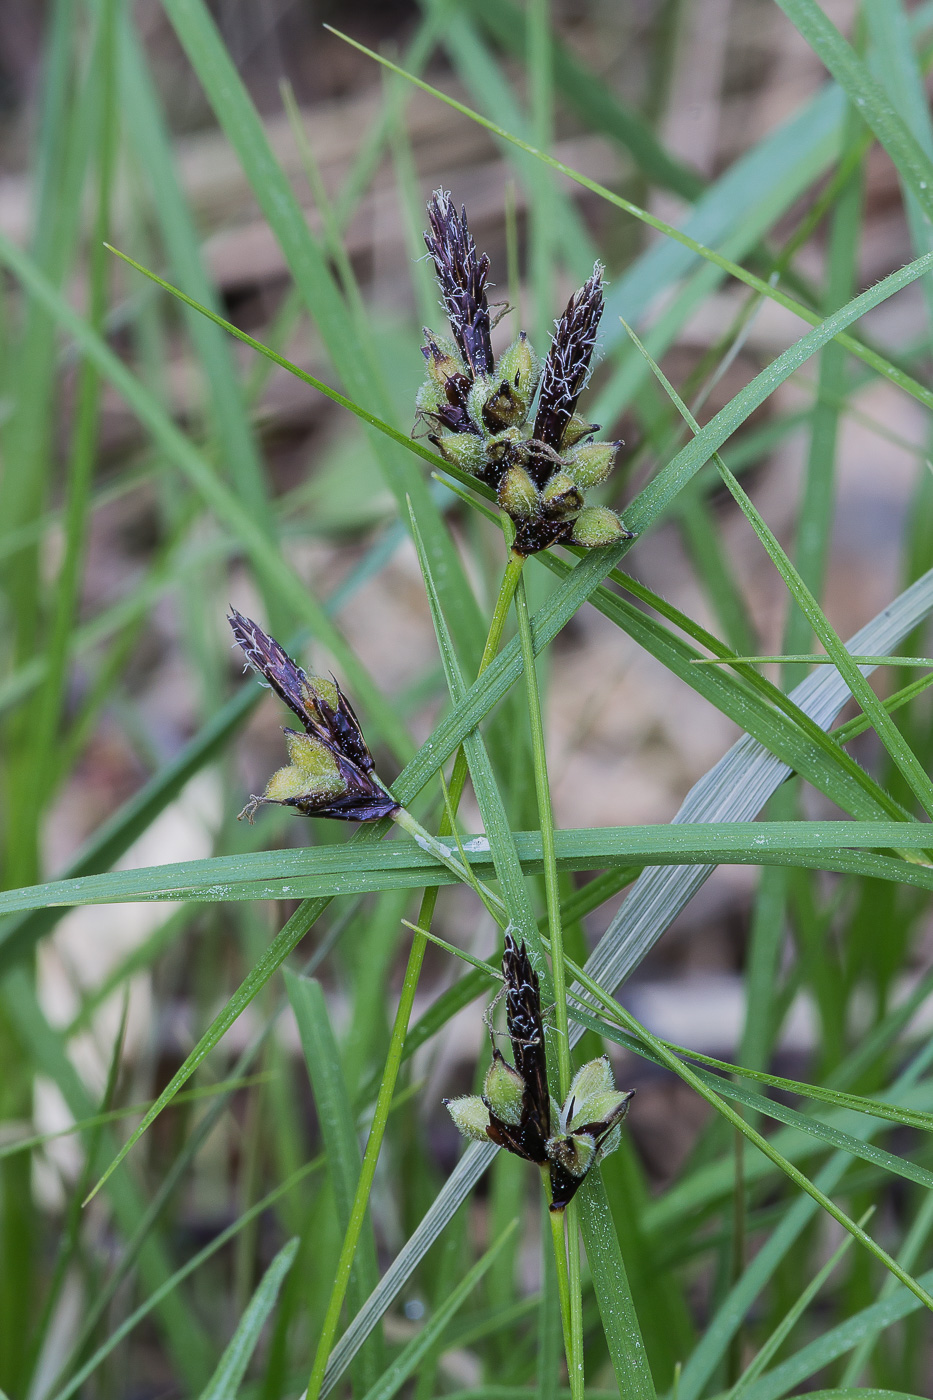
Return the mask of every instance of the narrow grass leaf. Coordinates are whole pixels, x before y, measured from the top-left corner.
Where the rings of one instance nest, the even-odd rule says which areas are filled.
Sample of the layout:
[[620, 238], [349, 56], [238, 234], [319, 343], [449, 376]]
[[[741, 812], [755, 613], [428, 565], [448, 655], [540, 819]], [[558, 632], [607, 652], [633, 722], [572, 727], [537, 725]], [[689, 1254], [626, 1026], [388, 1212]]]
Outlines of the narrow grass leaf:
[[612, 1214], [601, 1177], [594, 1170], [580, 1193], [580, 1224], [604, 1330], [620, 1394], [631, 1400], [655, 1400], [655, 1391], [644, 1343], [634, 1306]]
[[518, 1226], [518, 1221], [514, 1220], [465, 1276], [445, 1301], [436, 1311], [416, 1337], [409, 1342], [376, 1385], [368, 1392], [364, 1400], [391, 1400], [404, 1383], [442, 1336], [445, 1328], [486, 1272], [490, 1269]]
[[896, 1391], [871, 1387], [863, 1388], [842, 1387], [842, 1388], [803, 1393], [798, 1395], [798, 1400], [922, 1400], [922, 1397], [900, 1391]]
[[[836, 665], [832, 657], [809, 653], [728, 656], [713, 658], [701, 658], [693, 661], [693, 665], [727, 665], [772, 663], [791, 664], [817, 664]], [[933, 658], [902, 656], [873, 656], [855, 655], [849, 654], [853, 663], [859, 666], [886, 666], [929, 667], [933, 666]]]
[[[430, 850], [405, 839], [375, 847], [352, 844], [290, 848], [108, 873], [0, 892], [0, 915], [50, 906], [188, 899], [209, 902], [262, 899], [316, 898], [457, 882], [458, 876]], [[931, 836], [922, 823], [866, 822], [721, 822], [669, 823], [645, 827], [567, 829], [555, 833], [558, 868], [567, 871], [601, 869], [649, 863], [690, 865], [714, 860], [723, 864], [786, 864], [865, 875], [933, 889], [933, 867], [875, 853], [875, 849], [897, 846], [908, 852], [927, 850]], [[539, 831], [513, 833], [516, 879], [525, 873], [540, 874], [544, 861]], [[464, 853], [474, 877], [485, 882], [499, 875], [487, 834], [464, 839]], [[447, 848], [456, 859], [456, 847]]]
[[[827, 346], [820, 357], [817, 397], [813, 409], [804, 482], [799, 499], [794, 557], [801, 576], [817, 597], [821, 596], [829, 562], [835, 498], [835, 479], [840, 417], [848, 378], [845, 354], [840, 345]], [[845, 118], [843, 149], [837, 172], [841, 190], [832, 212], [827, 242], [827, 284], [823, 306], [828, 312], [850, 300], [855, 286], [864, 204], [864, 163], [861, 148], [866, 132], [858, 116], [850, 107]], [[784, 645], [790, 652], [811, 644], [812, 633], [798, 609], [791, 609], [785, 623]], [[798, 669], [783, 672], [784, 689], [789, 689], [806, 674]]]
[[[338, 1051], [321, 985], [315, 980], [298, 976], [286, 968], [284, 973], [286, 989], [296, 1020], [315, 1101], [340, 1230], [347, 1232], [361, 1164], [356, 1128]], [[379, 1281], [378, 1266], [371, 1218], [367, 1209], [359, 1240], [347, 1292], [349, 1305], [356, 1311]], [[358, 1358], [354, 1370], [355, 1393], [361, 1394], [372, 1386], [386, 1364], [378, 1331], [370, 1339]]]
[[294, 1260], [300, 1241], [294, 1237], [279, 1251], [266, 1271], [238, 1325], [209, 1383], [201, 1393], [200, 1400], [235, 1400], [247, 1368], [260, 1338], [262, 1330], [276, 1303], [282, 1283]]
[[274, 1205], [304, 1180], [322, 1167], [323, 1158], [318, 1158], [302, 1166], [221, 1232], [167, 1279], [151, 1295], [123, 1320], [62, 1388], [53, 1396], [51, 1400], [67, 1400], [80, 1389], [84, 1382], [119, 1345], [127, 1335], [155, 1309], [187, 1278], [238, 1235], [240, 1231]]
[[933, 163], [901, 118], [893, 102], [815, 0], [776, 0], [780, 7], [800, 32], [856, 107], [859, 115], [875, 134], [927, 216], [933, 220]]

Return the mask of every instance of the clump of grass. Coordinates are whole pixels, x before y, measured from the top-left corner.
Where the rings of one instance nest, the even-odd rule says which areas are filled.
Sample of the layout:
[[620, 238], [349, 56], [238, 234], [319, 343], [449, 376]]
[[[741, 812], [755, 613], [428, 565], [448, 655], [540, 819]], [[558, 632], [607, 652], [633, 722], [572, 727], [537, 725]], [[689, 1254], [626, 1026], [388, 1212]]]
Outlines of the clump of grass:
[[434, 429], [429, 438], [446, 460], [492, 488], [515, 530], [512, 548], [522, 558], [563, 541], [592, 549], [635, 537], [608, 507], [584, 506], [584, 492], [606, 482], [621, 443], [596, 443], [592, 435], [600, 429], [576, 412], [578, 399], [587, 382], [603, 307], [602, 268], [599, 262], [582, 288], [572, 296], [556, 328], [548, 354], [542, 363], [523, 330], [496, 362], [493, 356], [487, 290], [489, 258], [478, 255], [463, 208], [458, 215], [448, 193], [438, 190], [427, 208], [432, 231], [425, 234], [450, 324], [453, 341], [425, 329], [424, 355], [429, 374], [416, 399], [419, 414]]
[[[199, 224], [178, 179], [167, 118], [134, 17], [109, 0], [85, 8], [63, 1], [50, 9], [37, 134], [33, 231], [24, 248], [0, 236], [4, 286], [2, 571], [4, 880], [0, 911], [0, 1389], [12, 1398], [121, 1397], [140, 1384], [210, 1397], [324, 1395], [606, 1396], [773, 1400], [798, 1391], [843, 1397], [928, 1394], [933, 1087], [924, 1015], [933, 979], [922, 963], [932, 873], [928, 629], [933, 593], [930, 473], [919, 441], [915, 490], [889, 571], [904, 582], [844, 645], [824, 606], [847, 423], [865, 425], [869, 387], [933, 409], [927, 303], [895, 345], [862, 316], [930, 280], [924, 214], [933, 217], [933, 143], [925, 94], [931, 15], [895, 0], [865, 4], [856, 50], [811, 0], [778, 0], [833, 81], [709, 183], [677, 161], [642, 114], [566, 44], [544, 4], [430, 3], [398, 64], [368, 53], [391, 74], [377, 118], [331, 208], [306, 141], [320, 241], [202, 0], [165, 0], [164, 11], [282, 253], [294, 288], [267, 327], [235, 326], [202, 268]], [[667, 824], [560, 830], [551, 805], [546, 685], [579, 657], [550, 645], [586, 606], [742, 729]], [[341, 240], [384, 152], [408, 223], [414, 301], [428, 300], [415, 247], [423, 209], [403, 106], [413, 84], [456, 123], [492, 130], [511, 169], [510, 282], [517, 286], [523, 215], [532, 326], [550, 325], [557, 283], [576, 288], [542, 357], [521, 332], [494, 358], [488, 262], [447, 194], [430, 200], [427, 241], [452, 335], [380, 323]], [[719, 863], [759, 868], [742, 929], [743, 1025], [733, 1064], [652, 1035], [616, 997]], [[393, 694], [342, 609], [390, 565], [403, 540], [414, 542], [437, 641], [436, 658]], [[262, 692], [235, 682], [218, 619], [248, 576], [260, 624], [232, 615], [243, 651], [296, 717], [287, 764], [235, 822], [248, 783], [230, 755]], [[339, 414], [315, 445], [316, 498], [278, 491], [259, 364], [286, 370]], [[503, 966], [511, 1049], [451, 1104], [474, 1138], [457, 1158], [434, 1084], [463, 1078], [483, 1047], [454, 1045], [458, 1015], [497, 986]], [[49, 962], [68, 957], [66, 910], [101, 905], [95, 953], [112, 903], [151, 919], [103, 971], [76, 959], [68, 1010], [49, 1011]], [[878, 235], [867, 190], [881, 155], [896, 166], [914, 258], [859, 291], [860, 257]], [[676, 1164], [651, 1165], [642, 1106], [675, 1082], [708, 1113]], [[793, 531], [780, 539], [758, 507], [758, 467], [796, 434], [808, 442]], [[118, 752], [136, 785], [59, 871], [43, 865], [49, 822], [102, 801]], [[632, 175], [610, 190], [549, 154], [569, 110], [578, 129], [620, 145]], [[760, 639], [752, 591], [734, 543], [737, 522], [764, 553], [789, 614], [783, 640]], [[631, 34], [624, 9], [597, 21], [652, 71], [658, 94], [683, 38], [670, 6], [652, 33]], [[621, 568], [636, 538], [657, 573], [676, 532], [692, 568], [696, 595], [678, 607]], [[166, 616], [173, 617], [172, 686], [190, 685], [184, 734], [143, 688]], [[734, 315], [695, 365], [666, 355], [696, 312], [727, 287]], [[816, 1008], [817, 1042], [799, 1079], [779, 1074], [782, 1029], [799, 994]], [[765, 298], [791, 310], [810, 328], [777, 355], [753, 331]], [[145, 865], [127, 852], [166, 829], [188, 832], [192, 858]], [[208, 848], [194, 848], [184, 797], [193, 780], [217, 793]], [[573, 198], [580, 189], [617, 221], [609, 248], [596, 247]], [[420, 75], [441, 50], [473, 106], [453, 100]], [[314, 584], [297, 541], [313, 533], [340, 581]], [[134, 521], [148, 552], [127, 560], [114, 543], [114, 505]], [[893, 695], [870, 687], [865, 673], [886, 660], [915, 671]], [[677, 228], [647, 211], [659, 189], [692, 205]], [[175, 362], [197, 365], [203, 399], [178, 406]], [[293, 329], [311, 323], [315, 374], [289, 357]], [[605, 1055], [626, 1055], [619, 1079], [641, 1090], [629, 1122]], [[534, 1243], [542, 1193], [518, 1156], [544, 1168], [553, 1209]], [[422, 354], [429, 374], [417, 400], [426, 438], [407, 433]], [[470, 783], [483, 830], [464, 831], [458, 808]], [[159, 1014], [147, 1021], [130, 994], [144, 977]], [[139, 429], [112, 431], [113, 390]], [[526, 64], [525, 106], [505, 74], [516, 59]], [[232, 354], [231, 334], [264, 357], [246, 369]], [[101, 607], [96, 582], [110, 568], [121, 584]], [[78, 269], [88, 275], [81, 311], [67, 294]], [[611, 475], [624, 414], [630, 458]], [[774, 392], [791, 379], [806, 392], [792, 405]], [[886, 448], [896, 436], [869, 414], [868, 428]], [[861, 713], [833, 728], [851, 694]], [[477, 943], [461, 948], [465, 908]], [[866, 538], [863, 569], [884, 546]], [[283, 804], [312, 819], [285, 825]], [[135, 255], [114, 262], [103, 239]]]

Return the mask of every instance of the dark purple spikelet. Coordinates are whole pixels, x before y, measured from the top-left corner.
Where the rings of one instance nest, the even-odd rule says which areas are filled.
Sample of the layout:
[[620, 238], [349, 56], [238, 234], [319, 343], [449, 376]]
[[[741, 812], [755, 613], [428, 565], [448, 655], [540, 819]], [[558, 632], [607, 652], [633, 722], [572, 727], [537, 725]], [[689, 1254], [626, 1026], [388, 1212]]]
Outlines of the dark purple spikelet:
[[[307, 786], [300, 785], [286, 797], [253, 797], [242, 813], [251, 820], [255, 810], [264, 800], [291, 806], [303, 814], [352, 821], [374, 820], [398, 810], [398, 805], [373, 778], [374, 763], [351, 705], [336, 682], [310, 676], [290, 659], [279, 643], [251, 620], [232, 608], [228, 618], [236, 641], [250, 665], [298, 718], [305, 732], [330, 754], [328, 761], [339, 776], [340, 791], [335, 791], [335, 780], [331, 774], [325, 791], [309, 779]], [[296, 731], [285, 730], [287, 736]]]
[[607, 506], [586, 504], [586, 492], [606, 482], [621, 443], [596, 443], [592, 437], [600, 428], [577, 413], [577, 402], [588, 380], [603, 308], [602, 265], [597, 262], [589, 279], [570, 299], [556, 327], [544, 366], [522, 331], [494, 362], [487, 292], [489, 258], [478, 255], [463, 208], [458, 213], [448, 192], [436, 190], [427, 207], [431, 230], [423, 235], [434, 264], [453, 335], [449, 338], [426, 329], [423, 351], [428, 373], [416, 396], [416, 423], [426, 423], [428, 439], [455, 475], [474, 479], [495, 491], [499, 506], [514, 524], [513, 552], [525, 557], [561, 543], [588, 549], [613, 546], [633, 537], [616, 511]]
[[[515, 529], [514, 550], [525, 557], [556, 544], [571, 542], [573, 535], [574, 521], [551, 520], [546, 517], [535, 516], [530, 519], [516, 522]], [[536, 461], [533, 456], [528, 466], [534, 475], [536, 467]]]
[[504, 1123], [491, 1114], [489, 1137], [527, 1160], [542, 1164], [547, 1161], [545, 1146], [550, 1134], [550, 1098], [548, 1089], [544, 1038], [538, 978], [529, 960], [524, 941], [519, 948], [511, 934], [506, 932], [502, 967], [505, 981], [507, 1026], [512, 1045], [515, 1068], [525, 1082], [520, 1123], [515, 1127]]
[[520, 947], [507, 929], [502, 964], [508, 1028], [515, 1066], [510, 1066], [495, 1045], [495, 1033], [486, 1019], [493, 1039], [493, 1060], [484, 1080], [483, 1094], [443, 1100], [462, 1135], [482, 1143], [489, 1140], [513, 1154], [547, 1169], [550, 1183], [550, 1210], [563, 1212], [593, 1167], [620, 1145], [620, 1126], [635, 1091], [618, 1091], [607, 1054], [582, 1066], [574, 1076], [562, 1108], [552, 1101], [548, 1092], [545, 1047], [539, 983], [523, 942]]
[[542, 372], [540, 391], [533, 433], [534, 438], [556, 452], [560, 450], [564, 432], [575, 410], [579, 396], [587, 380], [599, 324], [604, 308], [602, 289], [602, 266], [597, 262], [590, 278], [571, 298], [556, 328]]
[[427, 207], [431, 231], [424, 234], [424, 241], [433, 260], [446, 311], [456, 343], [474, 376], [485, 376], [492, 372], [494, 364], [490, 335], [490, 318], [486, 290], [490, 264], [487, 254], [478, 255], [467, 221], [465, 206], [458, 214], [448, 192], [437, 189]]
[[[310, 798], [294, 798], [282, 804], [294, 807], [301, 815], [353, 822], [365, 822], [378, 820], [397, 811], [400, 806], [380, 790], [373, 789], [371, 785], [364, 791], [350, 791], [345, 795], [322, 802], [317, 802]], [[246, 810], [254, 803], [270, 799], [252, 799]]]
[[[374, 762], [363, 737], [357, 717], [338, 684], [311, 678], [291, 660], [277, 641], [262, 630], [254, 621], [232, 609], [228, 618], [237, 643], [251, 665], [298, 717], [306, 731], [327, 744], [365, 773], [373, 771]], [[336, 697], [336, 706], [328, 702]]]
[[307, 678], [305, 672], [294, 663], [276, 640], [267, 634], [253, 621], [231, 607], [228, 619], [236, 642], [243, 652], [248, 664], [262, 677], [265, 682], [294, 713], [307, 730], [309, 718], [302, 687]]

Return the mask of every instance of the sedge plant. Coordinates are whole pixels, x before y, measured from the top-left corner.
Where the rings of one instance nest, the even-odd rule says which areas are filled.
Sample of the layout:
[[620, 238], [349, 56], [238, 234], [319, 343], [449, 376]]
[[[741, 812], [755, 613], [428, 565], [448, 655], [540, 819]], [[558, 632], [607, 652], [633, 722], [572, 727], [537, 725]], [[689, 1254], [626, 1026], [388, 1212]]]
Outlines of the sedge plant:
[[[142, 1383], [204, 1396], [498, 1397], [733, 1397], [929, 1395], [932, 1088], [925, 937], [929, 906], [931, 513], [929, 442], [930, 7], [864, 0], [850, 41], [812, 0], [779, 0], [770, 21], [825, 68], [825, 84], [732, 160], [706, 181], [657, 135], [694, 6], [667, 6], [634, 29], [629, 7], [580, 7], [570, 43], [541, 0], [427, 0], [396, 59], [355, 51], [347, 60], [387, 79], [339, 185], [299, 95], [286, 103], [311, 187], [297, 187], [203, 0], [164, 0], [162, 13], [233, 153], [250, 213], [265, 218], [291, 285], [269, 325], [244, 330], [205, 268], [222, 266], [203, 236], [231, 222], [187, 186], [159, 85], [172, 61], [114, 0], [56, 0], [48, 7], [34, 165], [32, 233], [0, 239], [5, 278], [0, 346], [3, 871], [0, 941], [0, 1389], [13, 1400], [122, 1395]], [[689, 789], [673, 822], [560, 830], [550, 794], [559, 763], [543, 717], [590, 629], [564, 630], [590, 608], [604, 637], [669, 680], [687, 733], [713, 707], [741, 735]], [[664, 950], [672, 969], [716, 940], [744, 994], [744, 1023], [726, 1060], [652, 1034], [615, 996], [722, 863], [757, 871], [731, 900], [728, 937], [688, 919]], [[509, 299], [524, 309], [509, 336], [464, 210], [442, 189], [430, 199], [422, 260], [423, 195], [459, 180], [447, 137], [483, 132], [506, 170]], [[394, 690], [357, 625], [368, 588], [390, 594], [405, 541], [414, 540], [438, 648]], [[389, 319], [358, 283], [360, 208], [382, 158], [397, 194], [418, 320]], [[873, 508], [850, 580], [876, 574], [877, 604], [848, 587], [853, 636], [839, 633], [837, 504], [854, 432], [872, 434]], [[227, 758], [263, 692], [237, 683], [221, 611], [230, 596], [239, 650], [290, 710], [286, 757], [248, 777]], [[278, 472], [272, 367], [328, 415], [306, 473]], [[739, 530], [790, 609], [783, 637], [764, 634]], [[773, 95], [767, 75], [745, 89], [732, 34], [752, 0], [732, 0], [727, 113]], [[811, 1004], [814, 1046], [788, 1077], [783, 1036], [799, 996]], [[416, 89], [446, 162], [420, 189], [423, 122], [405, 120]], [[759, 485], [801, 443], [801, 481], [781, 478], [779, 526]], [[636, 58], [648, 91], [636, 110], [612, 54]], [[796, 317], [779, 350], [758, 312], [770, 301]], [[94, 906], [91, 957], [75, 954], [76, 908]], [[618, 149], [620, 179], [594, 180], [589, 151]], [[618, 775], [616, 739], [591, 780], [608, 799]], [[85, 844], [47, 869], [73, 813]], [[915, 470], [909, 505], [892, 514], [892, 484]], [[670, 558], [696, 588], [666, 597]], [[49, 1001], [53, 967], [64, 968], [69, 1005]], [[902, 200], [902, 241], [876, 231]], [[482, 829], [459, 816], [469, 782]], [[149, 690], [165, 655], [172, 683]], [[427, 80], [450, 71], [457, 98]], [[579, 672], [573, 710], [587, 724]], [[850, 694], [860, 711], [834, 725]]]

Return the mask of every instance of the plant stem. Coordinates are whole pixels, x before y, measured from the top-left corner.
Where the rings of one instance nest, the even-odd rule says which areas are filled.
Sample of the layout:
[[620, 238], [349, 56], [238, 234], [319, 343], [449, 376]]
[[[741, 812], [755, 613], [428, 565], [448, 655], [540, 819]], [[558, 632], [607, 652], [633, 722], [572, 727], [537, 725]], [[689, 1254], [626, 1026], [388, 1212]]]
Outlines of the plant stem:
[[584, 1356], [581, 1269], [579, 1239], [578, 1202], [575, 1198], [565, 1207], [570, 1301], [571, 1333], [572, 1344], [568, 1356], [569, 1383], [573, 1400], [584, 1400]]
[[[552, 971], [556, 1008], [557, 1052], [561, 1101], [567, 1097], [571, 1080], [571, 1067], [565, 972], [552, 805], [550, 795], [542, 714], [525, 588], [521, 579], [515, 593], [515, 602], [523, 659], [532, 743], [536, 794], [542, 843]], [[558, 1225], [552, 1225], [559, 1277], [567, 1280], [566, 1317], [563, 1291], [561, 1297], [569, 1378], [572, 1400], [582, 1400], [584, 1388], [581, 1284], [576, 1212], [569, 1209], [567, 1223], [568, 1248], [564, 1239], [563, 1211]]]
[[[734, 1181], [733, 1192], [733, 1218], [732, 1225], [730, 1286], [734, 1286], [742, 1275], [745, 1265], [745, 1212], [746, 1208], [744, 1174], [744, 1136], [735, 1129], [733, 1136]], [[742, 1360], [744, 1348], [744, 1333], [741, 1325], [737, 1328], [731, 1343], [728, 1356], [728, 1377], [730, 1385], [735, 1386], [742, 1372]]]
[[[433, 836], [404, 808], [399, 808], [392, 815], [397, 825], [408, 833], [420, 848], [434, 855], [463, 882], [471, 886], [478, 894], [493, 919], [503, 928], [508, 921], [502, 900], [480, 882], [447, 845]], [[446, 812], [443, 825], [449, 829], [452, 825]]]
[[[564, 1219], [565, 1211], [550, 1211], [551, 1191], [549, 1169], [543, 1165], [541, 1172], [548, 1209], [556, 1266], [563, 1335], [568, 1367], [571, 1395], [582, 1397], [582, 1351], [578, 1352], [575, 1345], [575, 1312], [568, 1269], [568, 1255], [566, 1243]], [[579, 1370], [574, 1360], [575, 1355], [580, 1357]], [[582, 1310], [580, 1316], [582, 1326]]]
[[[346, 1232], [308, 1386], [306, 1400], [318, 1400], [320, 1394], [365, 1216], [389, 1112], [393, 1100], [417, 985], [428, 940], [423, 933], [416, 933], [413, 939], [391, 1037], [389, 1049]], [[480, 676], [497, 653], [513, 596], [520, 578], [524, 560], [513, 554], [504, 573], [479, 668]], [[465, 786], [467, 769], [462, 746], [456, 757], [449, 787], [449, 811], [455, 814]], [[436, 886], [424, 890], [417, 923], [423, 929], [430, 929], [439, 890]], [[414, 826], [433, 848], [439, 846], [448, 853], [444, 863], [462, 867], [449, 852], [406, 813], [407, 821], [398, 822], [414, 836]], [[441, 837], [452, 833], [451, 821], [445, 810], [438, 830]]]
[[530, 719], [535, 785], [541, 835], [553, 981], [556, 1006], [555, 1010], [560, 1098], [564, 1099], [569, 1091], [571, 1076], [565, 970], [553, 820], [548, 778], [543, 723], [526, 595], [522, 580], [516, 589], [515, 597]]

